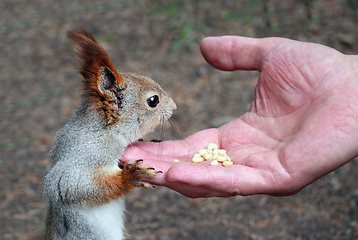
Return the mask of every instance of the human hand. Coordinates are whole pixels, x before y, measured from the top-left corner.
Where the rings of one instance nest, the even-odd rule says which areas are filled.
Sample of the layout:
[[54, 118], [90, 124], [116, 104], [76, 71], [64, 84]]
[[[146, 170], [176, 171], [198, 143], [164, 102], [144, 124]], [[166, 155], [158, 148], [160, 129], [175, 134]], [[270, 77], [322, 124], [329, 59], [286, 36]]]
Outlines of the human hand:
[[[358, 57], [342, 54], [331, 48], [318, 44], [306, 43], [280, 38], [270, 38], [258, 39], [230, 36], [206, 38], [201, 42], [201, 51], [208, 63], [221, 70], [229, 71], [240, 70], [256, 70], [261, 73], [255, 91], [255, 98], [248, 112], [237, 119], [217, 129], [210, 129], [199, 132], [181, 141], [156, 143], [138, 143], [128, 148], [123, 157], [123, 161], [146, 157], [144, 163], [164, 172], [153, 179], [146, 179], [152, 183], [168, 187], [190, 197], [204, 197], [260, 194], [279, 195], [292, 195], [317, 179], [343, 165], [358, 155]], [[229, 167], [211, 166], [206, 162], [198, 164], [190, 163], [191, 158], [195, 152], [206, 147], [211, 141], [225, 149], [235, 165]], [[181, 160], [180, 164], [172, 162], [174, 158]]]

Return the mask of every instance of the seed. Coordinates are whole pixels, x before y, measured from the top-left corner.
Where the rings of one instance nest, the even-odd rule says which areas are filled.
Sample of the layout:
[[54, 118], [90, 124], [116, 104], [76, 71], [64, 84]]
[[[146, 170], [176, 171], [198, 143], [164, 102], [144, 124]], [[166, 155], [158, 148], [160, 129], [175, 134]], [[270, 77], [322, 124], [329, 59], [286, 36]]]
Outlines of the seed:
[[212, 166], [217, 166], [219, 164], [217, 160], [213, 160], [210, 164]]
[[230, 166], [234, 164], [233, 163], [232, 161], [225, 161], [222, 163], [224, 167]]
[[219, 162], [222, 162], [227, 161], [227, 158], [223, 156], [218, 155], [213, 159], [215, 159]]
[[205, 160], [201, 157], [193, 157], [191, 161], [194, 163], [199, 163], [204, 161]]
[[233, 163], [230, 158], [227, 154], [227, 151], [224, 149], [219, 149], [217, 145], [214, 143], [209, 143], [207, 147], [207, 149], [202, 149], [197, 152], [199, 153], [195, 153], [191, 161], [194, 163], [199, 163], [208, 160], [214, 160], [209, 164], [212, 165], [218, 165], [220, 161], [224, 167], [228, 166], [233, 165]]
[[227, 155], [227, 151], [224, 149], [218, 149], [218, 155], [222, 156], [226, 156]]
[[181, 162], [177, 159], [174, 159], [174, 162]]
[[203, 156], [203, 155], [208, 153], [209, 152], [208, 149], [203, 149], [201, 150], [197, 153], [201, 156]]
[[208, 153], [205, 153], [201, 156], [205, 159], [203, 160], [208, 160], [213, 159], [213, 155], [212, 154], [207, 152]]
[[211, 150], [218, 149], [218, 146], [214, 143], [209, 143], [207, 147], [207, 149]]

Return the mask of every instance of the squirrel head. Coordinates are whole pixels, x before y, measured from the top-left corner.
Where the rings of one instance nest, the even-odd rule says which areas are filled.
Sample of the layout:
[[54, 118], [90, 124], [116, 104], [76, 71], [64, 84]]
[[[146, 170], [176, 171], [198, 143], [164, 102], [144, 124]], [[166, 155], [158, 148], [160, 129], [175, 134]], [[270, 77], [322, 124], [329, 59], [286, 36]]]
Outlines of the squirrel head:
[[171, 115], [176, 106], [174, 102], [157, 83], [147, 77], [131, 73], [118, 73], [104, 48], [97, 42], [91, 34], [82, 29], [80, 29], [69, 33], [69, 37], [76, 45], [80, 59], [80, 73], [83, 77], [84, 93], [84, 99], [85, 107], [93, 108], [103, 120], [106, 127], [110, 127], [118, 125], [122, 125], [121, 132], [124, 128], [128, 133], [129, 138], [139, 138], [153, 129], [159, 124], [164, 123]]

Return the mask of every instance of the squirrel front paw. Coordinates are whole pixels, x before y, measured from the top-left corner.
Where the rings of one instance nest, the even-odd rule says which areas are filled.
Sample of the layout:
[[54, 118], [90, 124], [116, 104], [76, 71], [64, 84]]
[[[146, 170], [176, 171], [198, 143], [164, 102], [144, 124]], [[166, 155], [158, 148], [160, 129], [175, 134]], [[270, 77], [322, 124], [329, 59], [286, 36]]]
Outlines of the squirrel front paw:
[[161, 171], [157, 171], [152, 167], [145, 165], [140, 165], [138, 164], [144, 160], [141, 159], [137, 159], [139, 160], [133, 160], [125, 163], [122, 170], [122, 174], [123, 178], [127, 180], [130, 184], [136, 187], [153, 188], [154, 188], [154, 186], [147, 182], [143, 182], [143, 181], [139, 179], [142, 177], [154, 178], [158, 173], [162, 173]]

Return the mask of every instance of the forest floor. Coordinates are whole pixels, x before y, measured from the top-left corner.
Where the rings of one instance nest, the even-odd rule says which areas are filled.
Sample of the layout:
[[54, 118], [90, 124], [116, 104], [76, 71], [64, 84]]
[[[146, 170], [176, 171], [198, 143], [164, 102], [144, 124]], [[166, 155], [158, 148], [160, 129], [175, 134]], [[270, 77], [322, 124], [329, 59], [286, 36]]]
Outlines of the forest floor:
[[[108, 51], [118, 70], [135, 72], [146, 75], [159, 82], [178, 104], [178, 109], [173, 117], [174, 128], [154, 136], [166, 139], [183, 138], [197, 131], [211, 127], [217, 127], [239, 116], [247, 111], [253, 99], [258, 72], [224, 72], [214, 69], [205, 62], [200, 53], [199, 44], [203, 37], [215, 35], [238, 35], [252, 37], [265, 37], [276, 36], [323, 44], [334, 48], [346, 54], [358, 54], [358, 3], [354, 0], [305, 0], [207, 1], [169, 1], [165, 0], [137, 1], [124, 0], [86, 1], [5, 0], [0, 2], [0, 101], [0, 239], [43, 239], [46, 203], [42, 196], [43, 178], [48, 171], [51, 161], [48, 154], [52, 146], [54, 135], [72, 116], [80, 98], [80, 77], [76, 69], [76, 57], [74, 49], [67, 37], [67, 32], [79, 26], [92, 33]], [[320, 179], [293, 196], [285, 197], [256, 196], [223, 198], [191, 199], [163, 187], [152, 190], [135, 189], [127, 198], [126, 230], [130, 239], [142, 240], [193, 239], [199, 240], [214, 239], [258, 239], [358, 239], [358, 162], [354, 160], [337, 170]]]

